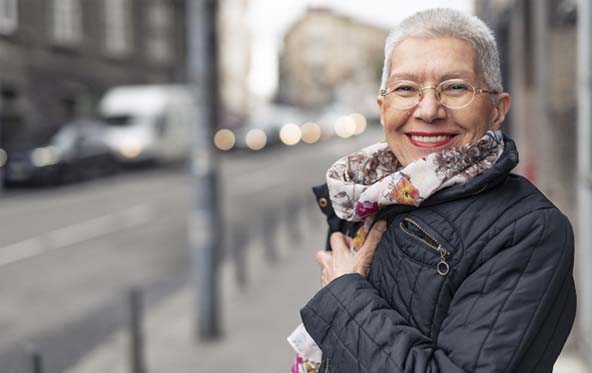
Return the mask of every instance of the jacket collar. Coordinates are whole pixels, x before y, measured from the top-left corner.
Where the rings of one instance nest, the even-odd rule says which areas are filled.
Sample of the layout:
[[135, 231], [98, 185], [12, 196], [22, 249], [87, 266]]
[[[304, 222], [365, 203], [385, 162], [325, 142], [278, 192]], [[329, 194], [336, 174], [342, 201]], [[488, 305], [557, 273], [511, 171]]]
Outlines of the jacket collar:
[[[501, 156], [493, 166], [476, 176], [470, 181], [465, 184], [454, 185], [439, 191], [423, 202], [420, 206], [431, 206], [450, 201], [470, 197], [490, 190], [502, 183], [519, 162], [518, 152], [514, 141], [508, 137], [504, 135], [504, 150]], [[327, 183], [312, 188], [323, 214], [327, 215], [329, 223], [337, 224], [338, 219], [335, 215], [328, 192]], [[385, 207], [378, 212], [375, 221], [385, 217], [413, 210], [417, 207], [407, 205], [393, 204]]]

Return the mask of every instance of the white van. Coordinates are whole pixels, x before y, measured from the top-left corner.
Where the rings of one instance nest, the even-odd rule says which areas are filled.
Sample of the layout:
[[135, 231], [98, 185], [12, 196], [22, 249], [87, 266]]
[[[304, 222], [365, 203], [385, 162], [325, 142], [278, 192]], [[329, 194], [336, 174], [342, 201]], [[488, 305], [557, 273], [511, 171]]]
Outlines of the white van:
[[99, 103], [99, 113], [102, 118], [109, 126], [105, 140], [119, 161], [130, 164], [136, 163], [157, 162], [161, 163], [181, 161], [189, 157], [192, 143], [193, 127], [197, 125], [198, 117], [194, 98], [187, 86], [177, 85], [139, 85], [135, 86], [119, 86], [108, 90]]

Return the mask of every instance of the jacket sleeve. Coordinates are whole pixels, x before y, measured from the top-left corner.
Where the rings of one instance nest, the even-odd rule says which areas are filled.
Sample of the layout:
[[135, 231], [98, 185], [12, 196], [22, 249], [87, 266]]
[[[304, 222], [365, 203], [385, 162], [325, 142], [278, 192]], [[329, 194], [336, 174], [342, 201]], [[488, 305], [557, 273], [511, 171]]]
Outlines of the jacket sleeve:
[[436, 339], [432, 339], [423, 334], [406, 319], [404, 310], [397, 309], [400, 305], [388, 303], [362, 275], [350, 274], [339, 277], [318, 292], [300, 312], [306, 329], [327, 356], [331, 357], [339, 366], [354, 367], [354, 372], [537, 372], [550, 371], [569, 333], [575, 317], [575, 289], [573, 281], [573, 233], [567, 219], [555, 208], [531, 213], [503, 228], [511, 230], [507, 246], [496, 251], [481, 263], [468, 275], [458, 288]]

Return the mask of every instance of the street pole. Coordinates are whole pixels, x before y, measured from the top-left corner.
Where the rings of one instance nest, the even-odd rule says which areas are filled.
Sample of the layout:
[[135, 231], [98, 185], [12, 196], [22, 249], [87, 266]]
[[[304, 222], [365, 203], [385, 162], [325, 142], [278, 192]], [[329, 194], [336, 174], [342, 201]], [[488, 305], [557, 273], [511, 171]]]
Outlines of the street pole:
[[578, 131], [577, 136], [578, 142], [577, 146], [578, 152], [576, 181], [578, 193], [578, 246], [578, 279], [580, 293], [578, 319], [580, 325], [578, 337], [582, 343], [582, 354], [590, 363], [592, 351], [592, 275], [589, 270], [592, 260], [591, 246], [592, 234], [589, 228], [592, 215], [592, 83], [592, 50], [591, 46], [592, 20], [592, 6], [589, 0], [580, 0], [578, 6], [578, 79]]
[[196, 328], [197, 338], [204, 340], [212, 340], [220, 337], [221, 331], [219, 313], [218, 257], [220, 247], [221, 227], [216, 153], [213, 146], [213, 134], [218, 122], [219, 103], [217, 57], [217, 39], [216, 34], [217, 0], [187, 0], [188, 56], [188, 72], [189, 80], [195, 91], [199, 121], [194, 127], [194, 138], [191, 167], [194, 194], [192, 211], [189, 224], [194, 288], [196, 292], [195, 296]]
[[[0, 114], [0, 195], [1, 197], [4, 187], [4, 173], [5, 167], [7, 160], [8, 155], [6, 150], [3, 146], [4, 143], [3, 138], [3, 131], [4, 127], [3, 118]], [[3, 97], [0, 97], [0, 113], [2, 112], [4, 103], [3, 101]]]
[[144, 304], [142, 294], [140, 290], [136, 288], [131, 288], [128, 294], [129, 319], [130, 355], [130, 373], [146, 373], [144, 355], [144, 351], [143, 314]]

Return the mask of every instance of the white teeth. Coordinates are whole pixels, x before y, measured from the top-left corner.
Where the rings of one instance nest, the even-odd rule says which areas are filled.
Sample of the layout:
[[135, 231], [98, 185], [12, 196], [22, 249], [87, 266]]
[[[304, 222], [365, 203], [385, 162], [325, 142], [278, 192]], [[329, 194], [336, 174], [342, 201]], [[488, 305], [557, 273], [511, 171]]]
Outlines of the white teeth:
[[412, 140], [420, 142], [439, 142], [444, 141], [452, 137], [453, 136], [445, 136], [447, 135], [441, 136], [420, 136], [412, 135], [411, 138]]

